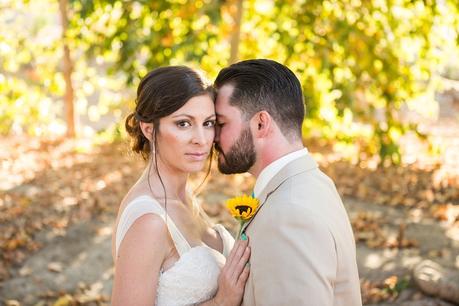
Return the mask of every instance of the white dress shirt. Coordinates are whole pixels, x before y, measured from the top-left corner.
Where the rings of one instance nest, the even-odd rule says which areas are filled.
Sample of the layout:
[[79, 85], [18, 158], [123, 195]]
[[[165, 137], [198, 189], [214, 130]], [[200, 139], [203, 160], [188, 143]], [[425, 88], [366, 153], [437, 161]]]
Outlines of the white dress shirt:
[[292, 161], [300, 157], [308, 154], [307, 147], [299, 150], [292, 152], [276, 160], [264, 168], [259, 175], [256, 181], [254, 188], [254, 195], [255, 197], [260, 194], [260, 193], [274, 176], [286, 165]]

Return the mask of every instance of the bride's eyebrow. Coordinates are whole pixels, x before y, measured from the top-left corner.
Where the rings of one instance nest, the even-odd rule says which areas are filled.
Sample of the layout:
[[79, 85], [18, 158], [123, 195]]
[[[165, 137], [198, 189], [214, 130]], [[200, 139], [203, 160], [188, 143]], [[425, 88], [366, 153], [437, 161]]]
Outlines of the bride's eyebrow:
[[[181, 117], [186, 117], [192, 120], [195, 120], [195, 117], [187, 114], [176, 114], [178, 115], [173, 115], [172, 118]], [[205, 120], [206, 120], [216, 117], [216, 114], [212, 114], [205, 118]]]

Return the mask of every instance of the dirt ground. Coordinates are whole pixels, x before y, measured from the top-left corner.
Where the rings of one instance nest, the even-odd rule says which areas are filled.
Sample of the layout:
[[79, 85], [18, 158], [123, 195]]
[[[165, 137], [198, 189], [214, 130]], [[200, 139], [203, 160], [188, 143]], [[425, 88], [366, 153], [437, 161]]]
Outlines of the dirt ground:
[[[102, 218], [88, 220], [69, 227], [64, 234], [40, 233], [36, 238], [44, 247], [26, 259], [23, 264], [13, 270], [11, 278], [1, 284], [0, 293], [5, 305], [15, 305], [10, 300], [16, 300], [22, 305], [46, 305], [50, 301], [65, 297], [64, 293], [71, 293], [72, 299], [77, 300], [81, 303], [107, 304], [111, 291], [113, 271], [111, 253], [111, 241], [113, 214]], [[381, 282], [392, 276], [409, 278], [412, 268], [424, 258], [435, 258], [444, 265], [453, 268], [459, 255], [459, 232], [447, 233], [445, 229], [436, 219], [425, 217], [418, 223], [408, 223], [405, 236], [418, 242], [419, 247], [404, 249], [370, 248], [364, 243], [357, 243], [358, 263], [361, 282]], [[402, 209], [365, 203], [351, 199], [345, 199], [345, 204], [351, 219], [362, 213], [391, 220], [386, 229], [389, 234], [396, 236], [399, 229], [398, 224], [414, 217]], [[441, 303], [441, 301], [427, 298], [415, 289], [407, 289], [394, 301], [371, 305], [399, 305], [403, 302], [414, 301], [425, 303]], [[218, 199], [220, 195], [209, 195], [210, 198]], [[441, 304], [424, 304], [428, 305], [443, 305]]]
[[[68, 140], [0, 139], [0, 145], [9, 149], [0, 151], [0, 292], [0, 305], [109, 305], [114, 265], [111, 256], [111, 242], [112, 228], [118, 204], [129, 187], [137, 178], [143, 167], [143, 162], [128, 154], [126, 144], [94, 144], [87, 140], [70, 141]], [[430, 128], [436, 136], [435, 141], [444, 147], [443, 155], [436, 159], [440, 166], [425, 162], [394, 168], [372, 169], [341, 161], [331, 154], [329, 159], [321, 150], [311, 149], [324, 171], [332, 177], [341, 193], [356, 236], [358, 261], [364, 305], [393, 306], [443, 306], [452, 305], [438, 298], [425, 295], [413, 282], [412, 270], [421, 260], [430, 259], [449, 269], [458, 271], [459, 264], [459, 122], [454, 118], [439, 122]], [[205, 209], [215, 222], [221, 223], [234, 232], [237, 225], [222, 207], [227, 198], [244, 193], [250, 193], [254, 180], [247, 175], [225, 176], [213, 171], [200, 196]], [[418, 153], [422, 147], [412, 146], [410, 152], [422, 161]], [[198, 183], [201, 178], [197, 177], [192, 180]]]

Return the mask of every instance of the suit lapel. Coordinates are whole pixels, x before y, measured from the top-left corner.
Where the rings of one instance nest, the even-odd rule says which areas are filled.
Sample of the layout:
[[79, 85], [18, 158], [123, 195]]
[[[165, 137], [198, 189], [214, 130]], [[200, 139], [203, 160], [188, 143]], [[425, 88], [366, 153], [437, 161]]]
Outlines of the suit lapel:
[[248, 226], [254, 219], [271, 194], [272, 194], [289, 178], [304, 172], [312, 170], [317, 168], [318, 166], [314, 159], [308, 154], [296, 159], [290, 162], [286, 165], [270, 180], [266, 186], [257, 197], [260, 202], [260, 205], [256, 213], [249, 221], [244, 224], [241, 232], [245, 232], [245, 231]]

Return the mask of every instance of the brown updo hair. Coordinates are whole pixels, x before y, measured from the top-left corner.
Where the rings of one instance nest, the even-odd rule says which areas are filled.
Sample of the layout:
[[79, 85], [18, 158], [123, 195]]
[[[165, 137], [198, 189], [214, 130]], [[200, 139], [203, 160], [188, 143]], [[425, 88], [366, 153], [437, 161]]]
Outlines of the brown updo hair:
[[[152, 144], [156, 146], [156, 134], [159, 130], [159, 120], [173, 113], [187, 103], [191, 98], [207, 94], [214, 98], [214, 93], [212, 87], [206, 86], [200, 76], [193, 70], [184, 66], [168, 66], [158, 68], [150, 72], [143, 78], [138, 86], [135, 111], [127, 116], [125, 123], [126, 130], [132, 139], [132, 150], [140, 154], [146, 160], [150, 157]], [[153, 123], [154, 129], [154, 133], [152, 136], [153, 144], [143, 135], [139, 122]]]

